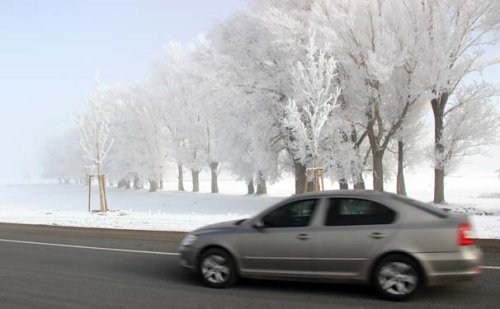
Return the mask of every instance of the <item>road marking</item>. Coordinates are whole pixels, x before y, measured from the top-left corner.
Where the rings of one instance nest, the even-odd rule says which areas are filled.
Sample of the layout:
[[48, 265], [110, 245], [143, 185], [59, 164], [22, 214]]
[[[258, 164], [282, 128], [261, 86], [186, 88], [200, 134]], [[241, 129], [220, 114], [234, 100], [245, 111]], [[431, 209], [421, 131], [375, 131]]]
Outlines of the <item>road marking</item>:
[[118, 249], [114, 248], [98, 247], [86, 246], [70, 245], [64, 244], [46, 243], [42, 242], [22, 241], [18, 240], [0, 239], [0, 242], [16, 243], [47, 246], [62, 247], [70, 248], [85, 249], [107, 251], [121, 252], [134, 253], [148, 254], [159, 255], [178, 256], [178, 253], [168, 252], [148, 251], [138, 250]]
[[500, 270], [500, 266], [481, 266], [482, 269], [487, 269]]

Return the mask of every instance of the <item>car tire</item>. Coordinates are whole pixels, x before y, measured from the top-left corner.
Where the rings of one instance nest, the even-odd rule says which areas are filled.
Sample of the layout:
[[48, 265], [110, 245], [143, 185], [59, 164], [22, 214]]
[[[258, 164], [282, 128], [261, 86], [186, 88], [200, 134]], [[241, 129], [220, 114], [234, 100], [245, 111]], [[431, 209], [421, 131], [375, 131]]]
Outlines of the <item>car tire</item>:
[[199, 259], [198, 270], [200, 278], [205, 285], [212, 288], [227, 288], [233, 286], [237, 280], [237, 270], [234, 261], [230, 255], [223, 249], [214, 248], [203, 252]]
[[420, 273], [417, 263], [411, 258], [407, 256], [399, 254], [395, 254], [384, 257], [375, 268], [373, 275], [373, 284], [377, 292], [382, 298], [394, 301], [403, 301], [409, 299], [418, 289], [421, 285], [423, 279]]

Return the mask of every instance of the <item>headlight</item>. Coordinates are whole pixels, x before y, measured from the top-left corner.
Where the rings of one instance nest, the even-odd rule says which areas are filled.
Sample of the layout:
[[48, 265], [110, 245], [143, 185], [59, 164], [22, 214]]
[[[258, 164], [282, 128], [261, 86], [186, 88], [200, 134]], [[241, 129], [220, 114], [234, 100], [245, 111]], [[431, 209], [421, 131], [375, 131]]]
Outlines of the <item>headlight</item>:
[[189, 246], [195, 242], [198, 237], [194, 235], [190, 234], [183, 238], [183, 240], [181, 242], [181, 246], [185, 246], [183, 247]]

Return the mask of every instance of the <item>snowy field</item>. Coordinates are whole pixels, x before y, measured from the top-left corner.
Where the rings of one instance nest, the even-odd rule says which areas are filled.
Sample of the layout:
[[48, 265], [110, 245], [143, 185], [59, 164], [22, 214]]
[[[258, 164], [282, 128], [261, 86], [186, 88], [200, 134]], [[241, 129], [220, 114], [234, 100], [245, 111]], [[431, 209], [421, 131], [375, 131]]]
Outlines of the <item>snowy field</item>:
[[[88, 213], [88, 192], [87, 187], [75, 184], [35, 183], [20, 183], [0, 184], [0, 222], [123, 229], [165, 230], [172, 231], [189, 231], [204, 225], [221, 221], [250, 217], [283, 198], [293, 193], [293, 178], [288, 179], [269, 186], [267, 196], [245, 196], [246, 188], [244, 183], [226, 179], [219, 182], [220, 194], [208, 194], [210, 184], [207, 178], [201, 181], [201, 193], [183, 192], [175, 192], [176, 184], [174, 180], [166, 182], [166, 191], [152, 193], [112, 188], [108, 188], [108, 204], [113, 211], [106, 214]], [[500, 238], [500, 181], [493, 176], [472, 178], [452, 177], [447, 179], [446, 197], [449, 203], [446, 207], [455, 212], [468, 213], [476, 229], [476, 233], [479, 238]], [[409, 196], [425, 201], [432, 201], [432, 175], [408, 176], [407, 184]], [[93, 188], [92, 209], [98, 209], [97, 188]], [[395, 184], [388, 183], [385, 190], [391, 191]], [[185, 182], [186, 189], [190, 189], [190, 182]]]

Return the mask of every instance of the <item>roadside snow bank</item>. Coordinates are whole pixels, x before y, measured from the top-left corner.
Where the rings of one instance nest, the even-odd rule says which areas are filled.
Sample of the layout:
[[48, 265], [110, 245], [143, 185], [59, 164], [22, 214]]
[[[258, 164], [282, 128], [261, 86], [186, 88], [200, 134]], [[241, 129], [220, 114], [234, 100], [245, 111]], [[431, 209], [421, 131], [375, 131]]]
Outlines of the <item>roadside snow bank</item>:
[[180, 231], [190, 231], [209, 224], [225, 221], [247, 218], [249, 214], [241, 214], [233, 213], [213, 215], [191, 213], [183, 214], [168, 214], [159, 212], [151, 213], [145, 213], [126, 211], [115, 211], [107, 213], [93, 213], [62, 211], [13, 211], [0, 207], [0, 222], [7, 223], [15, 223], [43, 225], [65, 226], [95, 228], [130, 229], [143, 230]]

